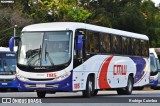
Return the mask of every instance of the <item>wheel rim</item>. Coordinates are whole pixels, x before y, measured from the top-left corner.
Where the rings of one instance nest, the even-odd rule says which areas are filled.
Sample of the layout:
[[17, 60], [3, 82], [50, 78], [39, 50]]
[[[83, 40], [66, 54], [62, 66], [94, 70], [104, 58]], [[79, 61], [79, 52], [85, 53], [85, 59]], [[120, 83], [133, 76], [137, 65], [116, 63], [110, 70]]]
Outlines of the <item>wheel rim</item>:
[[128, 87], [128, 91], [131, 92], [132, 91], [132, 87], [131, 80], [129, 80]]
[[89, 81], [89, 89], [91, 93], [93, 89], [92, 86], [92, 81]]

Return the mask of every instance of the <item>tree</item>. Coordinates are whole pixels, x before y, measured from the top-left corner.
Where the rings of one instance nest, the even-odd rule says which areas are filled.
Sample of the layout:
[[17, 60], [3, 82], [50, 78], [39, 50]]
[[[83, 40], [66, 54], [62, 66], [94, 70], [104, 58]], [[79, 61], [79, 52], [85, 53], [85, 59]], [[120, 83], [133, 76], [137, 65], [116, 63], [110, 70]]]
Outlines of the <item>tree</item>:
[[150, 40], [150, 43], [151, 47], [159, 47], [160, 45], [160, 41], [157, 39], [160, 39], [160, 22], [159, 24], [160, 18], [160, 14], [158, 8], [155, 7], [154, 3], [150, 0], [145, 0], [142, 4], [141, 6], [142, 12], [145, 17], [146, 22], [146, 26], [147, 26], [145, 30], [145, 34], [149, 36]]
[[130, 3], [130, 2], [126, 4], [124, 8], [120, 11], [120, 17], [116, 20], [118, 20], [118, 24], [113, 26], [117, 27], [116, 28], [127, 31], [133, 32], [140, 33], [144, 34], [144, 31], [146, 27], [145, 18], [141, 11], [140, 7], [136, 5], [138, 4], [134, 3]]
[[35, 3], [33, 3], [29, 1], [27, 1], [31, 3], [29, 4], [31, 9], [30, 10], [30, 16], [34, 18], [36, 22], [48, 22], [53, 21], [51, 22], [58, 21], [74, 21], [85, 22], [86, 20], [91, 14], [89, 11], [84, 9], [83, 6], [79, 6], [79, 4], [78, 0], [52, 0], [48, 1], [44, 0], [39, 0], [39, 2], [34, 4]]
[[1, 4], [0, 7], [0, 27], [1, 25], [0, 30], [0, 46], [8, 46], [8, 42], [11, 36], [13, 36], [13, 33], [14, 25], [18, 25], [18, 28], [16, 28], [17, 30], [17, 35], [21, 34], [20, 33], [20, 31], [22, 28], [23, 27], [27, 25], [32, 23], [32, 19], [29, 19], [26, 15], [21, 12], [20, 6], [18, 2], [17, 1], [15, 5], [9, 4]]

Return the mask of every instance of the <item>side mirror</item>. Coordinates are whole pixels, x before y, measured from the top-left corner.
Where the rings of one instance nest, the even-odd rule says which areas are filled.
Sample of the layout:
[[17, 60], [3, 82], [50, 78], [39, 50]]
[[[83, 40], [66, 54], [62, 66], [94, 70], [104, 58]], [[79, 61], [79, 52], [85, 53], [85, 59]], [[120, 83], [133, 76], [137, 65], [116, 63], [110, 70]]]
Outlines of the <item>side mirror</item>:
[[9, 47], [10, 51], [12, 51], [13, 53], [14, 49], [14, 42], [16, 39], [20, 39], [20, 37], [16, 36], [11, 38], [10, 37], [9, 43]]
[[83, 35], [78, 35], [77, 42], [76, 50], [82, 50], [83, 40], [83, 38], [82, 40]]

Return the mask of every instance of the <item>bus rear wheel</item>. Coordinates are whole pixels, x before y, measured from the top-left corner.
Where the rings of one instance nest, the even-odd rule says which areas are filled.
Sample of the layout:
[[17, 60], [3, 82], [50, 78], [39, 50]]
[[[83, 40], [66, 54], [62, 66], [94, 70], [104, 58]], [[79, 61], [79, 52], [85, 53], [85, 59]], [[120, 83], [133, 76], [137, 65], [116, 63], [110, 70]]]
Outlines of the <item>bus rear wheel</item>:
[[158, 90], [160, 90], [160, 87], [153, 87], [152, 85], [151, 89]]
[[37, 94], [38, 98], [44, 98], [46, 94], [46, 92], [42, 91], [37, 91]]
[[96, 96], [98, 94], [98, 90], [94, 90], [93, 94], [91, 95]]
[[94, 92], [94, 82], [92, 78], [90, 77], [92, 76], [88, 76], [86, 86], [86, 90], [82, 91], [83, 95], [83, 97], [84, 97], [88, 98], [92, 96]]
[[134, 90], [143, 90], [145, 88], [143, 87], [134, 87]]
[[133, 79], [130, 75], [128, 79], [127, 86], [124, 88], [119, 88], [117, 89], [117, 93], [120, 95], [131, 95], [132, 94], [133, 86]]

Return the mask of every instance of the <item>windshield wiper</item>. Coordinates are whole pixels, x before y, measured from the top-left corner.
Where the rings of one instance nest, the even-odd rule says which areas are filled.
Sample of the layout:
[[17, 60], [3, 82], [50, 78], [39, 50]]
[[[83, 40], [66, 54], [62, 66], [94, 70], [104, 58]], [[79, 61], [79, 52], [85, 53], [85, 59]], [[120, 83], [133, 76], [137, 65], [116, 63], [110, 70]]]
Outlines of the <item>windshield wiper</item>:
[[[39, 49], [36, 49], [31, 51], [36, 51], [37, 50], [38, 52], [32, 55], [32, 56], [31, 55], [27, 62], [29, 66], [31, 66], [31, 62], [34, 59], [35, 56], [39, 55], [39, 58], [34, 63], [37, 61], [41, 59], [41, 50], [42, 49], [40, 44], [40, 48]], [[38, 51], [39, 50], [39, 51]], [[40, 64], [41, 64], [41, 63]]]
[[45, 50], [45, 62], [47, 59], [46, 58], [48, 55], [48, 58], [52, 66], [54, 66], [54, 63], [51, 58], [48, 52], [47, 51], [47, 45], [46, 43]]

